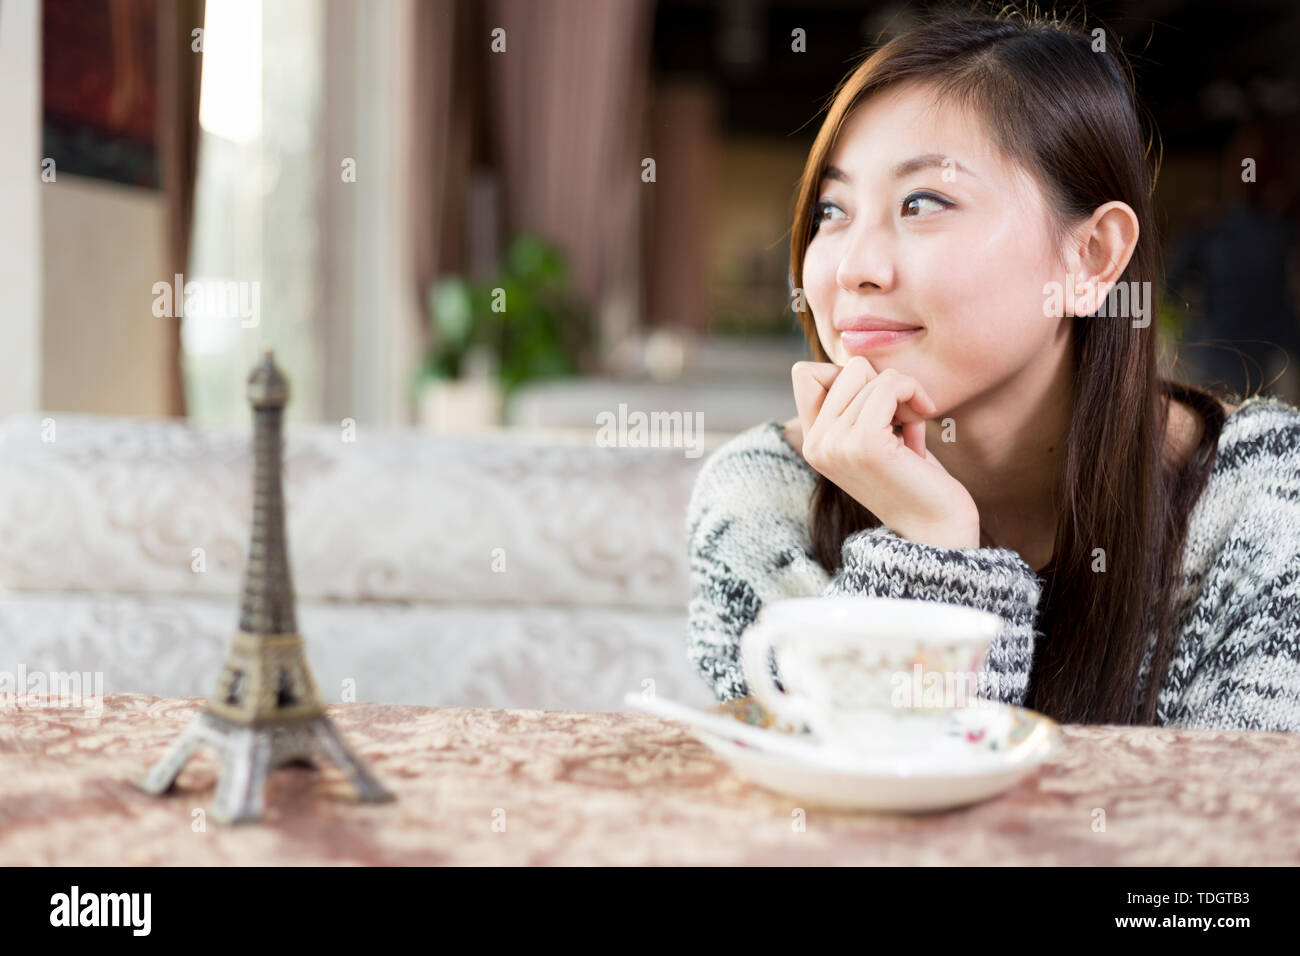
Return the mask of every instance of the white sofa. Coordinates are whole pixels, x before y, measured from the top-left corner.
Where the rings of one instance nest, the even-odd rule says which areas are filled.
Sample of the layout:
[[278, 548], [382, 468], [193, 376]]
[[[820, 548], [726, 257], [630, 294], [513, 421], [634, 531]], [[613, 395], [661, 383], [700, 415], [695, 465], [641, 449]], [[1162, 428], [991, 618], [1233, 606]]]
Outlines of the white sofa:
[[[443, 435], [359, 427], [352, 442], [339, 427], [287, 425], [284, 482], [298, 625], [322, 697], [394, 703], [602, 711], [623, 710], [622, 695], [653, 680], [657, 693], [701, 705], [712, 697], [685, 657], [685, 616], [688, 594], [683, 517], [693, 480], [709, 451], [730, 435], [707, 433], [698, 458], [678, 448], [597, 447], [590, 435], [513, 430], [473, 435]], [[165, 696], [208, 696], [235, 629], [249, 532], [251, 477], [249, 431], [212, 429], [177, 422], [60, 414], [14, 416], [0, 425], [0, 671], [103, 672], [104, 692], [141, 692]]]

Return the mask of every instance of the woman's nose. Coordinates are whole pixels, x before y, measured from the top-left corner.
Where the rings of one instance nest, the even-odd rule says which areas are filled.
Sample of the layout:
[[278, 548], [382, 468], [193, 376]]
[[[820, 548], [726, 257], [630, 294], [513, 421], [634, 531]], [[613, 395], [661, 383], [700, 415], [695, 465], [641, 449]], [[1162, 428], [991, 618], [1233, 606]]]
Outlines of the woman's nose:
[[837, 270], [837, 284], [846, 291], [855, 292], [867, 287], [887, 290], [892, 287], [894, 280], [894, 269], [893, 254], [886, 237], [878, 230], [868, 228], [860, 222], [848, 235]]

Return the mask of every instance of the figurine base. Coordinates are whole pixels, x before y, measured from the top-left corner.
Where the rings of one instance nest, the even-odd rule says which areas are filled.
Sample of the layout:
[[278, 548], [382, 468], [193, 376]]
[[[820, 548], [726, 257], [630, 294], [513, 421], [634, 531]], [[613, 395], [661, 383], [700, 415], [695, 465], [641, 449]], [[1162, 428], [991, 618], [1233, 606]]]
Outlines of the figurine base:
[[221, 762], [212, 816], [222, 823], [260, 821], [264, 810], [265, 786], [270, 769], [294, 762], [315, 768], [315, 758], [326, 758], [344, 770], [353, 782], [362, 802], [386, 802], [394, 799], [348, 747], [331, 720], [323, 715], [272, 725], [254, 726], [240, 725], [204, 709], [192, 720], [172, 747], [142, 778], [132, 782], [140, 789], [157, 796], [170, 791], [183, 768], [200, 745], [207, 744], [216, 751]]

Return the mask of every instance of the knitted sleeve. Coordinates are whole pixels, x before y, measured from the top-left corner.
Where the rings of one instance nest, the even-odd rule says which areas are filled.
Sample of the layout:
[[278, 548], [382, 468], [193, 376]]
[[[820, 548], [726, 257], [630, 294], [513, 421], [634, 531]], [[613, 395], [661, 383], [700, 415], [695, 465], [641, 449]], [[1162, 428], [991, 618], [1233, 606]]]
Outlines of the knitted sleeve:
[[1180, 638], [1163, 677], [1157, 711], [1157, 724], [1190, 729], [1249, 730], [1300, 732], [1300, 409], [1266, 395], [1248, 398], [1225, 424], [1213, 472], [1189, 523]]
[[826, 595], [849, 594], [924, 600], [964, 606], [994, 613], [1003, 619], [1003, 631], [990, 647], [980, 686], [980, 696], [1021, 706], [1026, 696], [1036, 637], [1035, 624], [1041, 589], [1040, 579], [1017, 552], [1003, 548], [946, 549], [905, 539], [884, 526], [850, 534], [842, 544], [842, 566], [822, 594]]
[[688, 659], [721, 702], [748, 694], [739, 657], [740, 637], [764, 604], [785, 598], [819, 595], [831, 578], [817, 560], [808, 533], [807, 514], [814, 483], [798, 460], [767, 432], [756, 428], [720, 448], [706, 461], [696, 479], [687, 510], [686, 527], [690, 582], [687, 631]]
[[[1263, 583], [1249, 597], [1239, 596], [1225, 605], [1213, 628], [1214, 639], [1202, 643], [1181, 698], [1163, 724], [1186, 729], [1256, 730], [1300, 733], [1300, 554], [1281, 566], [1278, 573], [1261, 577]], [[1191, 630], [1197, 630], [1198, 621], [1193, 617]]]

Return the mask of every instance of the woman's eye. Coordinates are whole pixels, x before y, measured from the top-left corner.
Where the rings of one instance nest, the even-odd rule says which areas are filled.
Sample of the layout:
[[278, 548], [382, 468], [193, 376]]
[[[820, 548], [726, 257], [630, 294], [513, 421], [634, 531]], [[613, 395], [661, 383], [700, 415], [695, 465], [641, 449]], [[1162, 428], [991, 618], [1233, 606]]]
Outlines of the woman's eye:
[[843, 210], [834, 203], [827, 200], [817, 201], [815, 208], [814, 222], [819, 223], [835, 217], [828, 217], [827, 212], [834, 211], [840, 213], [843, 218]]
[[952, 204], [929, 193], [912, 193], [903, 200], [901, 212], [905, 218], [914, 218], [918, 213], [909, 214], [908, 210], [914, 208], [917, 204], [928, 202], [941, 209], [949, 208]]

